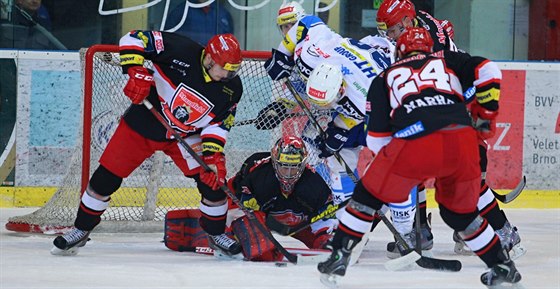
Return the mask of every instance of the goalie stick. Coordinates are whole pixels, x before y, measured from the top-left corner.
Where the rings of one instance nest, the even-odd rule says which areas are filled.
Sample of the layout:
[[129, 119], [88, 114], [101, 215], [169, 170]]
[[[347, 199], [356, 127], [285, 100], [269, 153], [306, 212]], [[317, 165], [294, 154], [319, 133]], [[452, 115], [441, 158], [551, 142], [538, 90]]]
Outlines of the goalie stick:
[[[322, 249], [316, 249], [294, 248], [284, 248], [289, 252], [299, 258], [297, 264], [316, 264], [327, 259], [331, 252], [330, 250]], [[214, 255], [214, 250], [209, 247], [187, 247], [189, 248], [184, 248], [183, 252], [193, 252], [198, 254], [209, 255]], [[290, 262], [286, 257], [284, 260], [275, 262]]]
[[281, 235], [288, 236], [292, 236], [296, 234], [310, 226], [314, 223], [324, 218], [330, 218], [334, 216], [338, 210], [344, 208], [350, 199], [348, 199], [338, 204], [334, 204], [334, 202], [330, 201], [327, 206], [327, 209], [311, 217], [308, 222], [303, 222], [295, 226], [289, 226], [281, 223], [272, 216], [270, 215], [267, 217], [266, 222], [267, 227]]
[[[419, 254], [409, 247], [400, 234], [389, 220], [385, 217], [384, 213], [379, 210], [377, 212], [385, 224], [397, 240], [405, 246], [405, 251], [409, 253], [402, 257], [389, 261], [395, 267], [403, 265], [407, 266], [413, 260], [421, 267], [428, 269], [431, 269], [447, 271], [459, 271], [462, 266], [460, 261], [456, 260], [446, 260], [433, 258], [419, 255]], [[293, 95], [299, 105], [319, 132], [321, 137], [325, 139], [325, 133], [309, 109], [305, 104], [302, 98], [294, 87], [289, 78], [285, 83], [288, 88]], [[352, 170], [337, 152], [333, 154], [340, 164], [344, 166], [347, 173], [351, 178], [354, 183], [358, 183], [358, 179], [354, 174]], [[416, 254], [415, 258], [410, 258], [409, 254]], [[407, 261], [404, 264], [403, 261]]]
[[514, 200], [520, 195], [524, 188], [526, 184], [526, 178], [524, 175], [523, 177], [516, 187], [513, 190], [506, 194], [502, 195], [498, 194], [498, 193], [491, 189], [492, 192], [496, 199], [505, 204], [512, 202]]
[[[256, 218], [253, 212], [245, 207], [230, 189], [225, 184], [220, 186], [220, 187], [243, 212], [258, 230], [260, 230], [266, 238], [270, 240], [279, 251], [287, 258], [289, 262], [296, 263], [298, 258], [297, 256], [290, 253], [274, 238], [269, 230], [260, 222]], [[144, 99], [143, 104], [166, 129], [166, 130], [172, 134], [175, 138], [188, 152], [202, 168], [207, 171], [213, 171], [201, 158], [186, 141], [182, 138], [180, 134], [173, 129], [163, 118], [163, 116], [159, 114], [148, 100]]]

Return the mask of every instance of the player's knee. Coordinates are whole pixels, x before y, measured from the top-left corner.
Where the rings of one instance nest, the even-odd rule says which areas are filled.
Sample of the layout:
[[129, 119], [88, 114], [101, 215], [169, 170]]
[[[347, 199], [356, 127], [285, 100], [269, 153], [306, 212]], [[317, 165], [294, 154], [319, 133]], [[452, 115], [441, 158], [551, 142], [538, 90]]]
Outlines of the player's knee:
[[372, 208], [375, 210], [379, 210], [383, 205], [384, 203], [380, 200], [378, 199], [366, 190], [361, 181], [359, 181], [356, 185], [354, 189], [354, 192], [352, 196], [352, 199], [357, 202]]
[[440, 205], [440, 215], [445, 223], [450, 227], [456, 231], [464, 231], [479, 215], [477, 210], [471, 213], [464, 214], [460, 214], [452, 211]]
[[89, 181], [89, 185], [92, 190], [97, 194], [103, 196], [109, 196], [115, 192], [121, 185], [123, 178], [119, 177], [107, 170], [104, 166], [100, 165], [96, 170]]

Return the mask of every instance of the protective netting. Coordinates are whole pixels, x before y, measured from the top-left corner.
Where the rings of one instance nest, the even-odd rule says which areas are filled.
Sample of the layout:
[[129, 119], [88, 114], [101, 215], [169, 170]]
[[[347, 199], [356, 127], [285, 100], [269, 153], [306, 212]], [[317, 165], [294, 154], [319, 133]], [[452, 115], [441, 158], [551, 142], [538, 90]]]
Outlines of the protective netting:
[[[122, 74], [118, 61], [118, 46], [91, 46], [89, 54], [85, 48], [80, 51], [84, 81], [87, 77], [92, 81], [91, 90], [85, 85], [84, 92], [86, 100], [91, 94], [91, 118], [84, 119], [85, 127], [91, 130], [90, 138], [81, 136], [62, 183], [57, 191], [45, 206], [30, 214], [11, 218], [6, 226], [9, 230], [20, 231], [51, 233], [59, 232], [72, 225], [76, 215], [83, 186], [82, 170], [86, 175], [85, 180], [89, 178], [97, 167], [99, 158], [126, 108], [130, 105], [130, 100], [121, 92], [127, 80], [127, 76]], [[244, 93], [238, 106], [235, 124], [230, 131], [225, 149], [229, 178], [236, 173], [245, 159], [256, 152], [269, 151], [276, 140], [284, 134], [300, 135], [306, 142], [309, 153], [309, 162], [328, 180], [328, 173], [326, 167], [318, 157], [318, 151], [313, 144], [313, 140], [319, 133], [297, 106], [290, 112], [290, 116], [272, 130], [258, 130], [256, 126], [270, 127], [267, 123], [259, 123], [255, 120], [260, 110], [276, 99], [291, 96], [290, 92], [279, 82], [271, 81], [263, 66], [265, 59], [262, 53], [244, 52], [245, 57], [240, 73], [244, 88]], [[200, 197], [194, 181], [183, 176], [170, 158], [161, 153], [157, 153], [148, 159], [127, 178], [123, 182], [121, 188], [111, 196], [110, 206], [103, 215], [99, 230], [114, 231], [150, 231], [163, 229], [162, 221], [167, 211], [174, 209], [198, 207]], [[319, 122], [324, 127], [330, 120], [330, 111], [311, 109]], [[296, 77], [291, 79], [296, 89], [304, 95], [304, 83]], [[93, 64], [91, 74], [84, 67], [86, 55], [93, 55]], [[90, 149], [89, 162], [81, 153]], [[261, 119], [262, 122], [273, 121], [272, 119]], [[150, 67], [151, 63], [147, 62], [145, 66]]]

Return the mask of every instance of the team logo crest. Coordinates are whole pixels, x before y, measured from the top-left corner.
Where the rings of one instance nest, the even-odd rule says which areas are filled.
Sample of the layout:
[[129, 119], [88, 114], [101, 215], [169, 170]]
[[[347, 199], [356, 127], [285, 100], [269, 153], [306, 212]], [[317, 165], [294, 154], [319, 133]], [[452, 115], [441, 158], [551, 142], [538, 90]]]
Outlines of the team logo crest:
[[214, 107], [214, 105], [206, 98], [195, 90], [181, 83], [177, 88], [170, 102], [165, 104], [164, 114], [169, 122], [176, 128], [185, 132], [192, 131], [194, 126], [190, 125], [199, 121], [209, 114]]

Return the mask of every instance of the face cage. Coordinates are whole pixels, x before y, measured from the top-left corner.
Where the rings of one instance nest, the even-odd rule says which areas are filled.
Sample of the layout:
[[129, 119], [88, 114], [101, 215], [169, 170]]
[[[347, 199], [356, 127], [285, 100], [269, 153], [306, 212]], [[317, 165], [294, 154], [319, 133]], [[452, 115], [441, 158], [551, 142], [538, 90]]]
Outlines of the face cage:
[[[275, 170], [275, 174], [281, 185], [282, 192], [287, 194], [291, 193], [293, 189], [295, 184], [299, 179], [303, 173], [305, 168], [305, 164], [306, 158], [305, 158], [300, 165], [296, 166], [290, 165], [284, 165], [276, 161], [273, 161], [273, 165]], [[288, 177], [281, 174], [281, 169], [288, 169]]]

